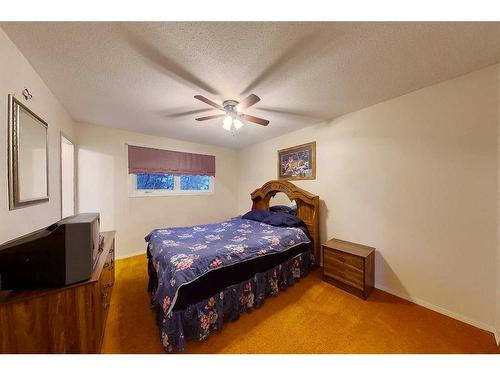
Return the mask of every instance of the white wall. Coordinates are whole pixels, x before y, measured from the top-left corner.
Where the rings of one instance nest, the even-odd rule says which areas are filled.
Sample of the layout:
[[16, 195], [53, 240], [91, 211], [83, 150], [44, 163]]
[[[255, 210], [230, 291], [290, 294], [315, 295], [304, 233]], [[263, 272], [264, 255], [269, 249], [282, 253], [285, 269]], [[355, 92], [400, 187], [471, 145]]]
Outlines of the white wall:
[[[72, 119], [44, 83], [25, 58], [0, 28], [0, 159], [0, 243], [4, 242], [48, 225], [61, 218], [60, 175], [60, 135], [61, 131], [71, 136], [74, 132], [74, 124]], [[49, 202], [10, 211], [8, 206], [7, 159], [7, 126], [8, 94], [13, 94], [48, 123], [49, 159]], [[26, 86], [33, 95], [33, 99], [26, 102], [21, 93]]]
[[[101, 212], [101, 229], [106, 230], [117, 230], [117, 256], [121, 257], [138, 253], [145, 253], [145, 245], [144, 238], [152, 229], [173, 226], [196, 225], [224, 220], [237, 215], [237, 152], [232, 149], [186, 142], [103, 127], [78, 123], [77, 128], [78, 158], [78, 196], [80, 212]], [[190, 196], [142, 197], [129, 198], [127, 187], [127, 163], [125, 143], [148, 146], [172, 150], [215, 155], [216, 161], [215, 194], [203, 196]]]
[[376, 247], [376, 286], [492, 331], [495, 319], [496, 248], [497, 192], [498, 70], [496, 65], [467, 75], [410, 93], [342, 117], [330, 122], [313, 126], [248, 147], [240, 152], [239, 212], [249, 209], [249, 193], [266, 181], [277, 177], [277, 150], [311, 141], [317, 141], [317, 179], [313, 181], [298, 181], [297, 185], [320, 196], [321, 202], [321, 239], [336, 237]]

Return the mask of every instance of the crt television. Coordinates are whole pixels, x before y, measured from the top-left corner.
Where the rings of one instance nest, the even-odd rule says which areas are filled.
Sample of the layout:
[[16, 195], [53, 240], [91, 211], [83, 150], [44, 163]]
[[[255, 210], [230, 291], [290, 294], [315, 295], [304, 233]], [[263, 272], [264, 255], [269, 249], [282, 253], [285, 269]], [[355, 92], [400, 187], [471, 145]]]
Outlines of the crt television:
[[83, 213], [65, 218], [47, 227], [0, 245], [0, 290], [14, 290], [64, 286], [90, 279], [100, 253], [100, 218], [98, 213]]

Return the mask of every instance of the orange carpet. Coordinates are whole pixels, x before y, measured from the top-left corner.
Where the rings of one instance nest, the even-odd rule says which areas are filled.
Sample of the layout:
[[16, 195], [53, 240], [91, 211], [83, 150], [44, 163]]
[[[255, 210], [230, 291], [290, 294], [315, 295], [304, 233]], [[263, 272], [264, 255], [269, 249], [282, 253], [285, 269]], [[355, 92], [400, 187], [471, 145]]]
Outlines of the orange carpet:
[[[226, 323], [222, 331], [212, 333], [208, 339], [202, 342], [190, 341], [186, 353], [490, 353], [500, 353], [492, 333], [487, 332], [432, 311], [379, 290], [374, 290], [368, 301], [364, 301], [323, 282], [319, 271], [315, 271], [287, 290], [274, 297], [269, 297], [261, 308], [241, 315], [238, 321]], [[147, 292], [147, 262], [145, 256], [137, 256], [117, 261], [116, 277], [106, 329], [102, 353], [163, 353], [154, 312], [149, 309], [149, 298]]]

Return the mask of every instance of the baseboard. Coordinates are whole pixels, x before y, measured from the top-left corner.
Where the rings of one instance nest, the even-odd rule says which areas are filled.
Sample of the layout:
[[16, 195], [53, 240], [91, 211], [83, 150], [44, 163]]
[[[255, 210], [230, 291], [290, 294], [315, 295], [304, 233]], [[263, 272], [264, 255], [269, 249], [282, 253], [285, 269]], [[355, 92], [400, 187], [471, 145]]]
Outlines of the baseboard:
[[435, 305], [426, 301], [411, 296], [404, 293], [398, 292], [377, 283], [376, 283], [375, 287], [381, 290], [411, 302], [450, 317], [457, 320], [468, 324], [476, 327], [493, 333], [498, 345], [499, 341], [499, 338], [497, 333], [495, 327], [482, 322], [477, 321], [473, 319], [446, 309], [440, 306]]
[[142, 255], [146, 256], [146, 250], [141, 250], [143, 251], [140, 251], [128, 254], [118, 255], [114, 258], [117, 260], [128, 258], [140, 255]]

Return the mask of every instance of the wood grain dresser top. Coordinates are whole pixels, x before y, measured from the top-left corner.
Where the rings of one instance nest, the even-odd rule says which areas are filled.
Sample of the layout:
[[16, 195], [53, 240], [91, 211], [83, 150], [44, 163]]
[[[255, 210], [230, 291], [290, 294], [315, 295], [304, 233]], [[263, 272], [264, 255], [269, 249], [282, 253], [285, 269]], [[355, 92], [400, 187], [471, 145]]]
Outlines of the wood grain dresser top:
[[324, 243], [323, 242], [323, 246], [329, 248], [345, 252], [362, 257], [366, 257], [375, 250], [375, 248], [351, 242], [333, 238]]

